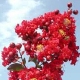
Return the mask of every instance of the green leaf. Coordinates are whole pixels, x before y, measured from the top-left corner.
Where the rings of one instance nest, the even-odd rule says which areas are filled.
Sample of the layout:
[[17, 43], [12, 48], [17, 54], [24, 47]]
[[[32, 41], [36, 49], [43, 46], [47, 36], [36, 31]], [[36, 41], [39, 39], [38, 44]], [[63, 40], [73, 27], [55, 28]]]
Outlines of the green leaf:
[[42, 68], [42, 66], [38, 64], [37, 63], [36, 68]]
[[35, 63], [36, 63], [36, 58], [32, 58], [30, 56], [28, 62], [32, 62], [31, 61]]
[[22, 60], [24, 65], [26, 64], [26, 59], [25, 58]]
[[8, 65], [10, 66], [6, 69], [13, 71], [19, 71], [24, 68], [23, 65], [19, 64], [20, 63], [16, 63], [14, 64]]

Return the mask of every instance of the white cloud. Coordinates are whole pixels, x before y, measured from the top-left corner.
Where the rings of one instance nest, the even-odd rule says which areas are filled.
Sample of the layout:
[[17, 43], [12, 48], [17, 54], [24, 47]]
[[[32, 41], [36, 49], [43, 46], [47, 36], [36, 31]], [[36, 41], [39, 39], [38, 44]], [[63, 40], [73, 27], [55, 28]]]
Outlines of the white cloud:
[[[42, 4], [41, 5], [40, 1], [30, 0], [7, 0], [7, 1], [11, 6], [10, 5], [11, 9], [6, 13], [5, 14], [7, 18], [6, 21], [2, 22], [0, 22], [0, 34], [1, 38], [0, 36], [0, 41], [1, 47], [0, 45], [1, 49], [2, 47], [7, 45], [7, 43], [8, 45], [10, 41], [11, 43], [10, 38], [14, 36], [11, 36], [14, 35], [15, 36], [16, 35], [12, 33], [14, 33], [14, 28], [17, 23], [19, 23], [24, 19], [25, 19], [26, 16], [30, 16], [29, 13], [36, 8], [41, 6]], [[12, 40], [16, 42], [19, 40], [15, 37], [14, 37], [16, 39]], [[1, 64], [1, 60], [0, 61], [0, 66]], [[1, 59], [1, 55], [0, 58]]]
[[12, 9], [6, 14], [8, 18], [7, 19], [8, 21], [16, 23], [16, 22], [20, 22], [25, 16], [28, 16], [31, 10], [40, 5], [40, 2], [39, 1], [31, 0], [15, 0], [17, 1], [13, 0], [8, 0], [12, 7]]
[[30, 11], [34, 9], [36, 7], [40, 5], [40, 3], [38, 0], [37, 2], [34, 0], [7, 0], [10, 4], [11, 5], [11, 9], [6, 13], [4, 14], [7, 16], [7, 20], [5, 22], [1, 22], [0, 25], [1, 29], [0, 27], [0, 32], [3, 37], [1, 37], [2, 39], [1, 38], [0, 40], [5, 39], [3, 38], [7, 38], [11, 36], [11, 32], [7, 31], [10, 30], [14, 30], [14, 28], [16, 24], [21, 22], [25, 17], [25, 16], [29, 16]]

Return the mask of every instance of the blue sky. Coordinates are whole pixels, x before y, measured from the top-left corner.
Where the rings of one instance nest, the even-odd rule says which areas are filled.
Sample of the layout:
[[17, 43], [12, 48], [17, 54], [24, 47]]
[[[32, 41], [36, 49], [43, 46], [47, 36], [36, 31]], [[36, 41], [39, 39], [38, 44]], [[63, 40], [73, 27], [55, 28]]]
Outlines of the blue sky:
[[[0, 3], [0, 52], [4, 46], [9, 46], [7, 45], [11, 42], [16, 42], [14, 43], [21, 42], [21, 39], [17, 37], [16, 32], [15, 34], [14, 29], [17, 23], [19, 23], [23, 20], [30, 20], [43, 14], [46, 12], [53, 11], [57, 9], [58, 9], [62, 12], [67, 9], [67, 5], [65, 5], [69, 2], [72, 2], [73, 3], [73, 7], [71, 8], [76, 9], [78, 9], [79, 11], [80, 12], [80, 4], [80, 0], [1, 0]], [[63, 80], [80, 80], [80, 58], [76, 64], [76, 66], [70, 65], [70, 63], [68, 62], [63, 65], [64, 66], [64, 70], [65, 72], [63, 76], [62, 75]], [[77, 45], [79, 45], [80, 47], [80, 36], [79, 38], [80, 32], [80, 13], [77, 15], [78, 16], [74, 16], [76, 20], [76, 27], [77, 25], [76, 29]], [[8, 74], [7, 76], [8, 71], [1, 65], [2, 60], [1, 62], [1, 54], [0, 56], [0, 80], [8, 80]], [[32, 66], [32, 64], [28, 64], [28, 66]]]

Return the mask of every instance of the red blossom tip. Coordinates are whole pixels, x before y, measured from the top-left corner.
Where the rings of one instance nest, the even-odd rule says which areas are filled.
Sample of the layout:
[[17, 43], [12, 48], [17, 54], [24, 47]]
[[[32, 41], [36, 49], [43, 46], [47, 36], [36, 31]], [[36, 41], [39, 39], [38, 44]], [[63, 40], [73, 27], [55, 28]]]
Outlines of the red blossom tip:
[[68, 8], [71, 8], [72, 7], [72, 3], [71, 2], [67, 4]]
[[15, 48], [15, 43], [11, 43], [9, 46], [12, 48]]
[[78, 14], [78, 10], [73, 10], [73, 14], [77, 15]]

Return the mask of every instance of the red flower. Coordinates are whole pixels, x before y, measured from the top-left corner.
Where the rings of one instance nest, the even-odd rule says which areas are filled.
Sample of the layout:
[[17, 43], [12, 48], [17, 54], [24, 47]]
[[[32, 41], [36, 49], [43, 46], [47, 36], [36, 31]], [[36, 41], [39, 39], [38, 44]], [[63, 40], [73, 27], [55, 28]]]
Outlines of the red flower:
[[2, 57], [3, 63], [2, 61], [3, 66], [9, 65], [10, 63], [15, 61], [17, 57], [18, 57], [16, 48], [7, 47], [9, 48], [4, 47], [2, 53]]

